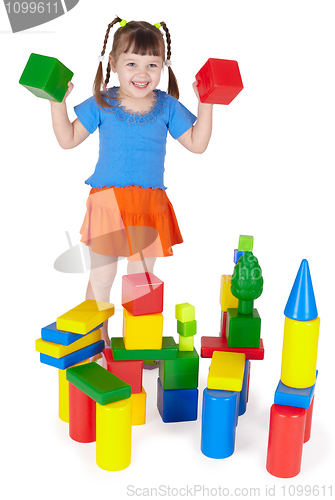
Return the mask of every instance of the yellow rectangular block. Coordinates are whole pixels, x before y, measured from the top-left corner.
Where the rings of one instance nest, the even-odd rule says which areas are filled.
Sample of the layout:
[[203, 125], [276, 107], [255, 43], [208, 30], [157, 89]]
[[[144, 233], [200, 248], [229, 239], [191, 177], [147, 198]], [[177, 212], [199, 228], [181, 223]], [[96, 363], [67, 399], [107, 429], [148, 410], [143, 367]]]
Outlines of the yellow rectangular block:
[[194, 336], [186, 337], [179, 335], [179, 341], [178, 350], [181, 351], [192, 351], [193, 353], [194, 347]]
[[125, 348], [129, 350], [158, 349], [162, 349], [163, 331], [163, 314], [161, 313], [138, 316], [134, 316], [124, 308], [123, 323], [123, 335]]
[[231, 275], [222, 275], [221, 277], [220, 296], [220, 300], [221, 310], [226, 312], [228, 308], [237, 308], [238, 306], [238, 299], [232, 295], [231, 290]]
[[80, 304], [66, 313], [57, 318], [56, 325], [57, 329], [70, 332], [72, 333], [85, 334], [91, 331], [110, 317], [114, 315], [114, 306], [113, 304], [89, 299]]
[[104, 405], [96, 404], [96, 461], [98, 466], [104, 470], [111, 471], [119, 471], [125, 469], [130, 465], [131, 459], [132, 409], [131, 398]]
[[132, 425], [141, 425], [145, 424], [146, 420], [146, 393], [143, 387], [142, 388], [142, 392], [140, 393], [135, 393], [131, 394], [132, 408]]
[[208, 376], [207, 387], [211, 389], [233, 391], [241, 391], [242, 389], [244, 371], [245, 361], [245, 353], [225, 352], [214, 351]]
[[[66, 378], [66, 370], [58, 369], [59, 381], [59, 417], [63, 422], [69, 423], [69, 383]], [[86, 361], [81, 362], [73, 366], [78, 366], [84, 364], [89, 363], [90, 359], [84, 360]]]
[[50, 342], [39, 339], [36, 340], [35, 345], [36, 351], [58, 359], [74, 352], [85, 347], [101, 340], [101, 329], [97, 329], [81, 338], [78, 340], [67, 346], [62, 345], [55, 343]]
[[318, 317], [310, 321], [301, 321], [295, 320], [285, 317], [284, 333], [282, 354], [281, 379], [282, 383], [293, 388], [302, 388], [311, 387], [315, 382], [319, 334], [320, 322], [320, 318]]

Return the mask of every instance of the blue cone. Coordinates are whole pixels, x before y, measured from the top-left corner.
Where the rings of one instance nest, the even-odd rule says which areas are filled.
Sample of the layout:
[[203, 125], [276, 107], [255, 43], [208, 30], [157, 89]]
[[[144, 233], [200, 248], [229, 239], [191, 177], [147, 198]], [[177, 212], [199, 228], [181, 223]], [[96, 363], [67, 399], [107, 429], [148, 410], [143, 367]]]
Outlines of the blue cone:
[[305, 259], [302, 261], [293, 286], [283, 314], [288, 318], [300, 321], [311, 321], [318, 317], [318, 313], [316, 305], [312, 282], [311, 279], [308, 261]]

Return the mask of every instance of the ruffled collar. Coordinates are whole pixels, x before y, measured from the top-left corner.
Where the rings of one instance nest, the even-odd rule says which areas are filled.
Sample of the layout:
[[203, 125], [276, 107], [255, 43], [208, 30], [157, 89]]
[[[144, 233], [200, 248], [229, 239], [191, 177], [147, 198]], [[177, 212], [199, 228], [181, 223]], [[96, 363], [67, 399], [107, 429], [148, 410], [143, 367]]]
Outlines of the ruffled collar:
[[142, 126], [148, 123], [153, 123], [156, 121], [157, 117], [162, 115], [167, 104], [166, 101], [168, 94], [158, 89], [153, 90], [155, 95], [153, 104], [149, 111], [142, 113], [129, 110], [122, 106], [120, 96], [118, 92], [119, 87], [113, 87], [106, 90], [103, 95], [105, 100], [111, 107], [107, 108], [104, 108], [104, 111], [115, 114], [116, 118], [120, 121], [127, 121], [128, 125], [133, 125], [137, 124]]

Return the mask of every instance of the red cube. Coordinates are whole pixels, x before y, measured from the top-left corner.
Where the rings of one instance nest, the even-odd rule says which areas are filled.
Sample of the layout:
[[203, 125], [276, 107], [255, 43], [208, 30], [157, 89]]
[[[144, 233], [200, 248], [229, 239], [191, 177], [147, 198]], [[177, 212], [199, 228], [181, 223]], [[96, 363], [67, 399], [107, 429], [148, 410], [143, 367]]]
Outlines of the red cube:
[[134, 316], [153, 314], [160, 313], [163, 311], [163, 294], [164, 284], [161, 280], [151, 273], [137, 273], [139, 274], [126, 275], [122, 277], [122, 306]]
[[121, 361], [115, 361], [113, 357], [113, 353], [111, 348], [105, 348], [103, 351], [103, 367], [109, 371], [131, 386], [131, 393], [142, 393], [143, 360]]
[[210, 58], [200, 70], [195, 77], [198, 84], [198, 90], [201, 103], [224, 104], [228, 105], [241, 91], [243, 89], [243, 85], [237, 61]]

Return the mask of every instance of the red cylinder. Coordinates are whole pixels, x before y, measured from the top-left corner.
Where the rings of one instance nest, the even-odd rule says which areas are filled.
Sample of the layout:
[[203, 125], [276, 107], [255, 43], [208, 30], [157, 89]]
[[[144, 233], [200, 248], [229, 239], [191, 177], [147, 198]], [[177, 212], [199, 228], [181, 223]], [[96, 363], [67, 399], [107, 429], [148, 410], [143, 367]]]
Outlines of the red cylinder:
[[267, 461], [266, 468], [268, 472], [274, 476], [282, 478], [290, 478], [299, 474], [301, 466], [302, 453], [305, 433], [306, 409], [273, 404], [271, 408]]
[[311, 433], [312, 419], [314, 400], [314, 395], [313, 397], [310, 406], [307, 410], [306, 413], [306, 421], [304, 439], [304, 443], [305, 443], [310, 439]]
[[96, 438], [96, 402], [89, 397], [69, 382], [69, 436], [75, 441], [85, 443], [95, 442]]

